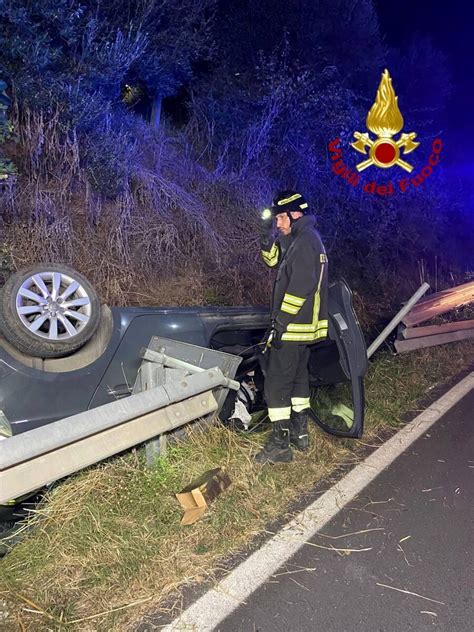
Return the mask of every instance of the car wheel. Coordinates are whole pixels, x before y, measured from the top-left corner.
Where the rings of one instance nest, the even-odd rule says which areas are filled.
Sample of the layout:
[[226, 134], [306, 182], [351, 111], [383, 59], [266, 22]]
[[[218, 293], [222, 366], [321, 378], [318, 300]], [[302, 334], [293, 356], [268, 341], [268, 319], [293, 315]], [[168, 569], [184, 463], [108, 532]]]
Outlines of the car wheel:
[[60, 264], [42, 264], [22, 269], [11, 276], [3, 286], [0, 296], [0, 331], [5, 338], [20, 351], [32, 356], [44, 358], [60, 357], [73, 353], [89, 340], [98, 327], [101, 315], [99, 299], [95, 290], [85, 277], [73, 269]]

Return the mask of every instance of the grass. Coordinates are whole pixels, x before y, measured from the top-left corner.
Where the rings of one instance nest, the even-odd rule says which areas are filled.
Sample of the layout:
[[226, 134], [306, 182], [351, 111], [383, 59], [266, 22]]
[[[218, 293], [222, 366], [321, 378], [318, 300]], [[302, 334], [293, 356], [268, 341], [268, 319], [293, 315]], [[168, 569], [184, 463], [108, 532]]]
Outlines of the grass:
[[[366, 432], [362, 441], [335, 439], [311, 427], [312, 445], [310, 453], [297, 455], [293, 464], [257, 468], [250, 459], [264, 439], [262, 435], [239, 435], [217, 425], [206, 432], [191, 432], [186, 440], [170, 448], [167, 458], [158, 460], [154, 469], [146, 470], [141, 449], [113, 459], [70, 478], [52, 490], [47, 504], [38, 509], [26, 537], [0, 564], [0, 624], [2, 619], [2, 602], [9, 613], [4, 622], [7, 630], [76, 630], [96, 632], [127, 629], [148, 611], [156, 611], [168, 604], [185, 584], [209, 579], [230, 555], [250, 548], [269, 522], [277, 518], [289, 518], [293, 502], [339, 464], [356, 458], [359, 444], [374, 443], [385, 428], [398, 426], [404, 413], [417, 410], [417, 403], [434, 385], [442, 383], [471, 364], [474, 354], [474, 341], [466, 341], [399, 356], [381, 352], [371, 364], [366, 381]], [[226, 467], [233, 483], [212, 505], [204, 517], [192, 526], [181, 527], [180, 520], [182, 513], [174, 494], [202, 472], [218, 466]]]

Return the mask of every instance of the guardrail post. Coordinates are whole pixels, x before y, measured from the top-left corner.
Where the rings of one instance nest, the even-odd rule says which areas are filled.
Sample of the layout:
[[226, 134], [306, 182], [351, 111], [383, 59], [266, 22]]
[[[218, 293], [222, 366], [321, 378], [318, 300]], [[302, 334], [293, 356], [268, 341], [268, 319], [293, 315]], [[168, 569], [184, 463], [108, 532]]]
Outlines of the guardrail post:
[[426, 292], [430, 287], [428, 283], [424, 282], [408, 301], [372, 343], [367, 350], [368, 360], [389, 335], [397, 326], [403, 318]]
[[[132, 393], [141, 392], [165, 384], [166, 380], [166, 371], [164, 365], [144, 360], [139, 370], [134, 388]], [[167, 440], [166, 435], [165, 433], [146, 443], [145, 448], [146, 466], [151, 468], [159, 456], [165, 456], [167, 449]]]

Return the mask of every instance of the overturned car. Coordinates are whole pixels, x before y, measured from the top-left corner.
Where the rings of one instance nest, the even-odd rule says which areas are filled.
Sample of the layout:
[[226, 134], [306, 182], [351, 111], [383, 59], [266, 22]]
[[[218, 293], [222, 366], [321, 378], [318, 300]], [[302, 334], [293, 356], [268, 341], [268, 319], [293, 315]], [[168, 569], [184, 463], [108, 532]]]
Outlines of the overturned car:
[[[49, 423], [130, 395], [141, 361], [139, 350], [148, 345], [152, 337], [157, 336], [225, 352], [242, 357], [234, 377], [242, 383], [242, 392], [236, 396], [250, 409], [257, 402], [262, 405], [262, 376], [259, 359], [262, 338], [270, 324], [269, 310], [264, 307], [219, 307], [177, 308], [173, 307], [113, 308], [101, 304], [93, 287], [83, 275], [65, 265], [43, 264], [23, 269], [9, 277], [0, 291], [0, 418], [11, 426], [14, 435], [38, 427], [46, 427]], [[364, 403], [363, 380], [367, 367], [365, 342], [353, 308], [351, 291], [344, 281], [331, 284], [329, 291], [329, 338], [312, 346], [309, 364], [312, 387], [335, 389], [337, 385], [343, 385], [340, 392], [345, 404], [328, 407], [324, 396], [316, 407], [315, 421], [328, 432], [339, 436], [360, 437], [363, 431]], [[233, 417], [235, 393], [231, 392], [221, 409], [221, 418], [225, 420]]]

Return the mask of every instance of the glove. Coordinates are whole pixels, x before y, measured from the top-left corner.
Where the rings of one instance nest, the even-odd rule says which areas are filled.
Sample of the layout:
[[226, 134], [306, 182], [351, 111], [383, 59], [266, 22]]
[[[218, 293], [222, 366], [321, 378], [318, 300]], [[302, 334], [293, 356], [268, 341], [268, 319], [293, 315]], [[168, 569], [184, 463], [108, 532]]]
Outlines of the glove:
[[272, 243], [273, 221], [273, 217], [271, 212], [269, 209], [265, 209], [262, 213], [260, 217], [260, 243], [263, 248], [269, 248]]
[[279, 328], [275, 326], [272, 329], [269, 337], [270, 347], [274, 349], [279, 349], [281, 348], [283, 343], [282, 338], [283, 331]]

